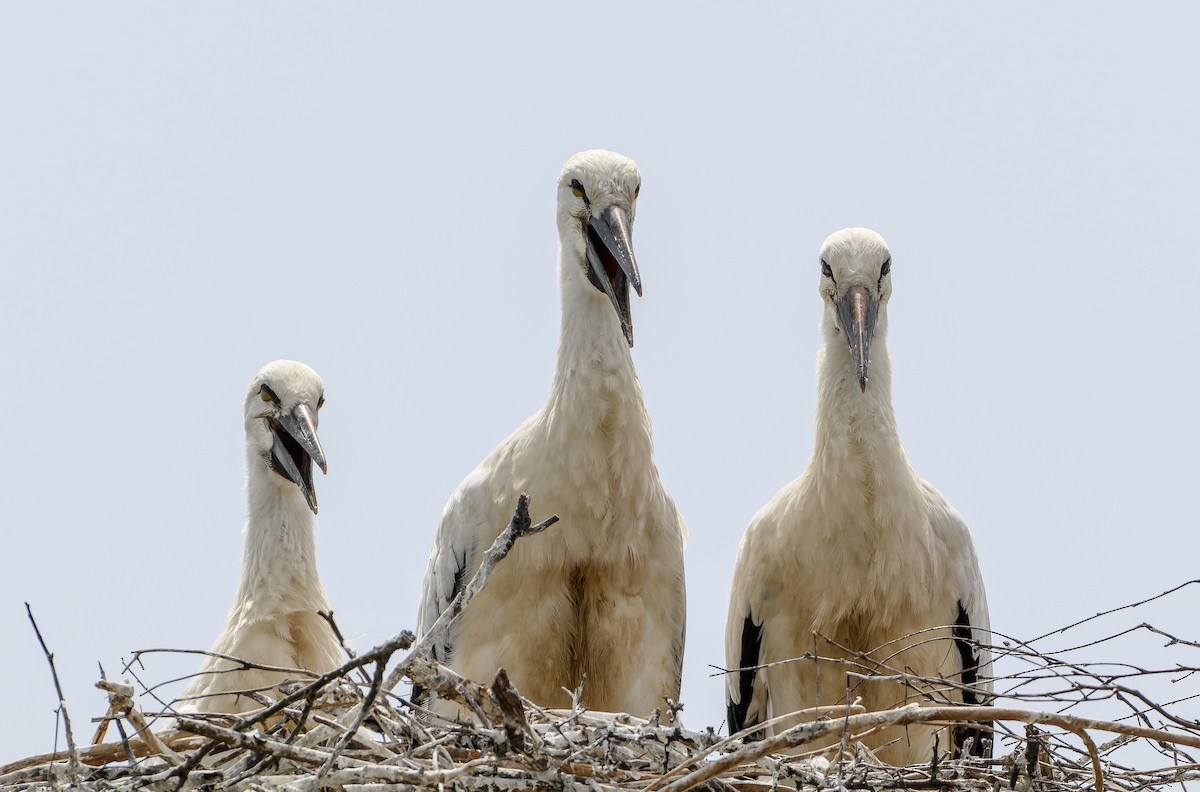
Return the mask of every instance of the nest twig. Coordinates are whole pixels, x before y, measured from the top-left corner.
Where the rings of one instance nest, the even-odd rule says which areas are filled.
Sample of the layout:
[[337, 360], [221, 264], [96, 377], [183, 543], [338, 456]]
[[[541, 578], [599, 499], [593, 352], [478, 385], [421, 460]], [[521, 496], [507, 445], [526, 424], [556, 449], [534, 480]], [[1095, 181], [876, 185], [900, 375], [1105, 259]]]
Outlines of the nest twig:
[[[1136, 635], [1166, 639], [1165, 649], [1192, 653], [1200, 644], [1144, 623], [1051, 651], [1042, 645], [1072, 630], [1183, 590], [1187, 584], [1141, 602], [1107, 611], [1030, 641], [994, 636], [995, 667], [1007, 669], [992, 680], [1000, 706], [963, 706], [949, 703], [956, 683], [919, 677], [892, 665], [888, 647], [857, 655], [840, 646], [831, 658], [812, 653], [786, 662], [829, 663], [845, 672], [848, 689], [881, 681], [912, 686], [912, 704], [870, 713], [849, 699], [774, 718], [778, 733], [760, 740], [764, 723], [727, 738], [626, 715], [587, 711], [578, 690], [569, 710], [545, 710], [522, 697], [502, 668], [487, 686], [429, 660], [428, 647], [468, 605], [515, 541], [552, 523], [531, 524], [524, 498], [511, 524], [485, 556], [479, 571], [420, 643], [408, 632], [349, 659], [337, 669], [322, 675], [302, 674], [269, 690], [247, 692], [262, 708], [240, 716], [182, 715], [166, 707], [179, 729], [155, 734], [134, 702], [133, 687], [101, 678], [111, 703], [92, 745], [30, 758], [0, 767], [0, 789], [22, 791], [56, 786], [62, 778], [84, 790], [311, 790], [354, 788], [367, 792], [553, 790], [621, 792], [771, 792], [781, 787], [806, 790], [939, 790], [943, 792], [1137, 792], [1200, 780], [1194, 749], [1200, 749], [1200, 722], [1176, 708], [1200, 695], [1183, 687], [1200, 679], [1195, 662], [1162, 662], [1156, 667], [1090, 660], [1097, 650]], [[932, 755], [926, 764], [899, 768], [880, 763], [861, 741], [886, 726], [993, 722], [994, 759]], [[470, 722], [445, 722], [392, 690], [401, 678], [460, 703], [475, 716]], [[1164, 704], [1147, 690], [1156, 680], [1169, 680], [1179, 691]], [[109, 723], [116, 723], [122, 739], [101, 743]], [[942, 640], [932, 631], [903, 641]], [[840, 737], [840, 745], [816, 749]]]

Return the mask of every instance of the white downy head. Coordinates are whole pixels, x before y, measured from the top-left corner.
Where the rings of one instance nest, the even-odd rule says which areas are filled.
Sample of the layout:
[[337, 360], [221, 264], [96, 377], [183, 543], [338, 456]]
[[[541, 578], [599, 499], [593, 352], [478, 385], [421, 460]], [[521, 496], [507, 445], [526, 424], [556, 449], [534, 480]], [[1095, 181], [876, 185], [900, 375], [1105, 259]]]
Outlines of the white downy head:
[[[313, 480], [314, 462], [324, 473], [328, 470], [325, 456], [317, 436], [318, 412], [324, 402], [324, 388], [322, 380], [313, 369], [297, 361], [277, 360], [265, 366], [254, 376], [245, 400], [245, 423], [249, 472], [252, 478], [266, 479], [279, 488], [298, 488], [313, 513], [317, 513], [317, 502]], [[260, 477], [254, 475], [266, 471], [271, 475]]]
[[637, 165], [626, 156], [603, 150], [593, 150], [575, 154], [564, 166], [558, 179], [557, 216], [562, 248], [562, 287], [573, 292], [564, 296], [564, 309], [578, 299], [608, 306], [629, 346], [633, 347], [633, 327], [629, 299], [629, 286], [642, 295], [641, 280], [632, 246], [632, 227], [642, 180]]
[[[827, 340], [842, 336], [841, 351], [848, 355], [848, 363], [854, 366], [859, 389], [865, 392], [868, 381], [872, 341], [878, 336], [881, 342], [886, 334], [886, 305], [891, 293], [891, 255], [886, 243], [878, 233], [864, 228], [848, 228], [833, 233], [823, 243], [820, 254], [821, 277], [819, 290], [825, 305], [823, 327]], [[840, 354], [831, 348], [830, 354]]]

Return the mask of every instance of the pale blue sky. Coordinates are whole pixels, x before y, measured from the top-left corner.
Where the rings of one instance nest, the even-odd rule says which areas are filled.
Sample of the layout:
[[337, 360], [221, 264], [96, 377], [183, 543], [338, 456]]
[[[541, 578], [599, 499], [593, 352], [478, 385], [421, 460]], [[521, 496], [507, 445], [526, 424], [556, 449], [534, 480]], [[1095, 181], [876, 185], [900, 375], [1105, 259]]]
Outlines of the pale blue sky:
[[[0, 597], [6, 688], [0, 762], [53, 747], [55, 695], [21, 603], [29, 600], [56, 655], [78, 731], [106, 707], [94, 683], [97, 660], [112, 674], [135, 647], [207, 647], [220, 629], [237, 583], [244, 512], [241, 398], [254, 371], [279, 356], [307, 361], [326, 379], [321, 431], [330, 473], [318, 481], [320, 570], [343, 629], [361, 649], [414, 625], [421, 577], [443, 502], [463, 476], [545, 398], [556, 344], [554, 181], [566, 157], [599, 146], [633, 156], [644, 174], [634, 239], [646, 293], [634, 304], [635, 358], [654, 425], [658, 468], [690, 525], [688, 642], [683, 699], [688, 726], [718, 725], [724, 716], [719, 664], [733, 554], [750, 515], [805, 465], [812, 444], [820, 241], [841, 226], [866, 225], [884, 234], [894, 254], [890, 331], [898, 422], [913, 464], [963, 512], [976, 537], [996, 629], [1026, 637], [1196, 576], [1195, 371], [1199, 149], [1197, 6], [1188, 4], [618, 4], [456, 5], [152, 3], [0, 5], [0, 370], [4, 379], [4, 567]], [[185, 673], [195, 665], [187, 658], [147, 668], [149, 680]], [[1161, 617], [1184, 631], [1194, 624], [1195, 600]]]

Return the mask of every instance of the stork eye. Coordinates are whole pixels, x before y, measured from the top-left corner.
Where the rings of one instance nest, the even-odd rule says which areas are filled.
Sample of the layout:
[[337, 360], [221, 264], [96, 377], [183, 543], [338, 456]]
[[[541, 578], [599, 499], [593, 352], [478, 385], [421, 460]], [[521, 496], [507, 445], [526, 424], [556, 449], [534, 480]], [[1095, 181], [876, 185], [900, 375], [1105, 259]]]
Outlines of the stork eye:
[[890, 271], [891, 265], [891, 261], [890, 256], [882, 265], [880, 275], [881, 277], [887, 275]]
[[572, 179], [570, 184], [571, 190], [575, 197], [583, 199], [586, 203], [588, 201], [586, 193], [581, 183], [576, 179]]
[[269, 386], [263, 383], [260, 388], [260, 398], [265, 402], [271, 402], [278, 403], [279, 400], [277, 396]]
[[821, 260], [822, 274], [826, 277], [832, 279], [833, 275], [830, 266], [823, 260]]

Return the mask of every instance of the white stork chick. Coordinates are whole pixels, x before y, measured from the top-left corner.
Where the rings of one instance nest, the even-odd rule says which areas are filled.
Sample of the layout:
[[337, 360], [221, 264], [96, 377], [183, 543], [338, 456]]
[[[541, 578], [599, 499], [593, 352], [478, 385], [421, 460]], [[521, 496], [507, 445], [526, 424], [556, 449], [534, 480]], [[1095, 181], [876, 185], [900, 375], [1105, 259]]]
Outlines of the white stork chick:
[[[332, 628], [317, 612], [331, 611], [316, 568], [313, 516], [318, 510], [313, 480], [313, 463], [326, 471], [326, 460], [317, 436], [318, 412], [324, 402], [324, 383], [314, 370], [295, 361], [277, 360], [258, 371], [245, 398], [248, 517], [246, 525], [241, 580], [226, 625], [210, 651], [265, 665], [322, 673], [338, 667], [342, 650]], [[254, 669], [230, 671], [240, 664], [210, 656], [183, 694], [181, 712], [237, 713], [259, 708], [258, 702], [235, 692], [268, 689], [290, 675]]]
[[[578, 153], [565, 164], [557, 182], [561, 324], [555, 371], [546, 404], [501, 443], [461, 483], [445, 507], [425, 577], [418, 632], [424, 634], [481, 563], [481, 555], [508, 524], [519, 493], [528, 492], [535, 512], [562, 518], [551, 530], [519, 541], [448, 635], [434, 647], [433, 657], [469, 678], [489, 682], [502, 666], [523, 695], [544, 706], [567, 706], [570, 700], [562, 688], [575, 689], [586, 674], [583, 700], [593, 709], [648, 716], [669, 697], [678, 701], [685, 630], [684, 544], [687, 530], [653, 463], [650, 422], [632, 359], [633, 334], [629, 300], [630, 285], [641, 294], [640, 277], [631, 245], [631, 229], [640, 187], [640, 171], [631, 159], [605, 150]], [[435, 710], [453, 718], [458, 709], [448, 702], [433, 702]]]
[[[804, 473], [781, 490], [754, 516], [743, 538], [736, 561], [727, 626], [726, 653], [729, 669], [742, 669], [726, 676], [729, 733], [807, 707], [845, 703], [848, 672], [886, 671], [871, 667], [876, 661], [900, 672], [949, 681], [916, 693], [890, 681], [853, 682], [852, 698], [860, 696], [868, 710], [884, 709], [913, 701], [982, 703], [992, 684], [983, 675], [990, 668], [989, 619], [983, 583], [971, 536], [961, 516], [941, 494], [912, 470], [898, 435], [891, 397], [891, 362], [886, 348], [887, 306], [891, 293], [891, 253], [876, 232], [855, 228], [830, 235], [820, 250], [823, 346], [818, 354], [818, 398], [814, 452]], [[935, 727], [912, 727], [882, 731], [872, 742], [881, 759], [898, 765], [931, 760]], [[957, 729], [953, 736], [957, 747], [970, 735], [974, 754], [985, 750], [979, 730]], [[800, 659], [805, 653], [859, 661], [845, 663]], [[796, 722], [788, 719], [770, 731], [778, 732]], [[951, 750], [951, 740], [942, 737], [941, 749]]]

